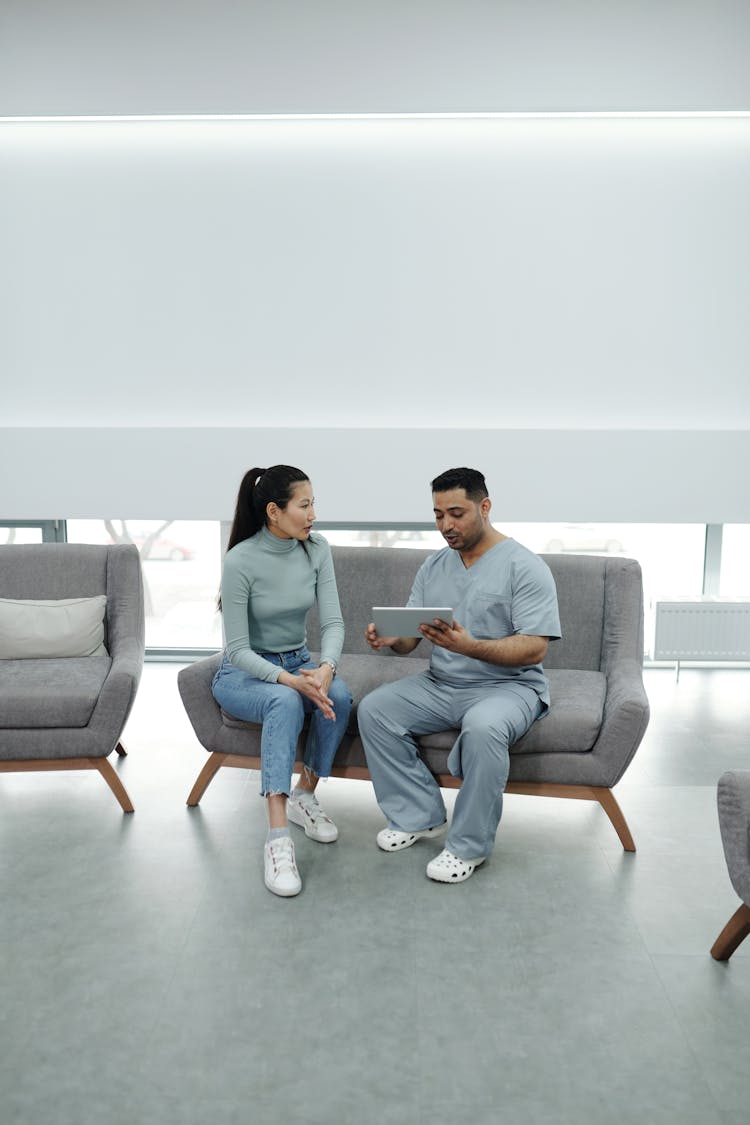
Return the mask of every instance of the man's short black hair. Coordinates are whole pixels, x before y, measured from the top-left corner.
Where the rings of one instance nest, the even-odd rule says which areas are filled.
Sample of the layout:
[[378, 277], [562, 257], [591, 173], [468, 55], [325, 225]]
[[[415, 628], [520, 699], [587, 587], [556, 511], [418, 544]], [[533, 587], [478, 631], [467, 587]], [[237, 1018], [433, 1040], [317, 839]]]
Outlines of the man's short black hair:
[[465, 467], [459, 467], [450, 469], [442, 473], [431, 482], [431, 489], [432, 493], [448, 491], [455, 489], [464, 489], [468, 499], [478, 503], [489, 495], [483, 474], [477, 470]]

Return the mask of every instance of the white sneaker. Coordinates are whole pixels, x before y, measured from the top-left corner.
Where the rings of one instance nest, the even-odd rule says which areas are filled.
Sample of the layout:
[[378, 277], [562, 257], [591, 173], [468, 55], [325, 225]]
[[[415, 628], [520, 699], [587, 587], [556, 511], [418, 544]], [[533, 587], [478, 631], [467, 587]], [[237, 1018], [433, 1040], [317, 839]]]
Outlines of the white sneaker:
[[463, 882], [471, 876], [479, 865], [483, 863], [486, 857], [469, 860], [462, 860], [447, 849], [445, 849], [428, 864], [425, 872], [429, 878], [444, 883], [456, 883]]
[[321, 809], [315, 796], [312, 792], [309, 796], [301, 799], [291, 794], [287, 801], [287, 817], [290, 822], [304, 828], [306, 836], [319, 842], [326, 843], [334, 842], [338, 837], [338, 830], [334, 822]]
[[447, 821], [441, 824], [421, 831], [409, 832], [387, 827], [379, 832], [376, 838], [376, 843], [382, 850], [390, 852], [401, 850], [411, 846], [422, 838], [435, 838], [443, 834], [447, 826]]
[[294, 847], [291, 837], [287, 835], [266, 842], [264, 850], [264, 879], [265, 885], [272, 893], [284, 897], [296, 896], [301, 891], [302, 883], [296, 865]]

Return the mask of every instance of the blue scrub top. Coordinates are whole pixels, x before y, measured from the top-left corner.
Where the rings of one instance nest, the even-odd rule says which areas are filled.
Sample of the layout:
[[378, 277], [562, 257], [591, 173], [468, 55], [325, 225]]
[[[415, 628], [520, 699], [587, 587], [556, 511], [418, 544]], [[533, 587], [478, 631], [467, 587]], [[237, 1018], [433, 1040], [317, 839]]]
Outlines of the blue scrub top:
[[[453, 606], [455, 620], [477, 639], [498, 639], [517, 634], [560, 639], [561, 633], [555, 583], [550, 570], [541, 558], [511, 538], [506, 538], [494, 546], [467, 569], [456, 549], [446, 548], [429, 557], [417, 573], [408, 602], [409, 606]], [[507, 667], [474, 659], [433, 646], [430, 661], [431, 672], [437, 678], [456, 685], [512, 681], [526, 684], [536, 690], [545, 706], [549, 706], [548, 684], [541, 664], [518, 667]]]

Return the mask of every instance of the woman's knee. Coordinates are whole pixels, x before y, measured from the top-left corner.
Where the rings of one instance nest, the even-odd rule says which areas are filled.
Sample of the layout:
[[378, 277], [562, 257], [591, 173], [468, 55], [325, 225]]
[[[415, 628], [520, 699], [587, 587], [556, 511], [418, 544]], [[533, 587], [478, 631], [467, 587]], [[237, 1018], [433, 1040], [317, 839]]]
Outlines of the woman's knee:
[[301, 725], [304, 719], [304, 705], [302, 695], [295, 690], [284, 685], [277, 685], [278, 689], [269, 699], [266, 705], [264, 722], [272, 715], [276, 718], [297, 722]]
[[334, 708], [337, 713], [351, 709], [352, 703], [352, 694], [347, 684], [338, 678], [334, 678], [329, 689], [328, 693], [334, 704]]

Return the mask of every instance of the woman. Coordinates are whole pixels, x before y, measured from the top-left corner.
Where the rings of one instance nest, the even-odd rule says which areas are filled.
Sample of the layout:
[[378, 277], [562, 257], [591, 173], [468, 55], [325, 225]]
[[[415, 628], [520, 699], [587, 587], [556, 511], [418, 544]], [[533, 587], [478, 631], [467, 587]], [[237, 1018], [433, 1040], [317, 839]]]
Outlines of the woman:
[[[331, 844], [339, 836], [334, 822], [321, 811], [314, 792], [319, 778], [328, 776], [349, 717], [352, 701], [348, 687], [335, 673], [345, 637], [330, 548], [324, 537], [311, 533], [315, 516], [312, 486], [305, 473], [289, 465], [275, 465], [268, 469], [252, 468], [241, 482], [223, 570], [220, 601], [223, 616], [226, 651], [211, 688], [216, 700], [227, 713], [239, 719], [261, 723], [261, 794], [267, 798], [269, 829], [264, 852], [265, 884], [276, 895], [296, 896], [301, 888], [288, 821], [303, 827], [308, 838]], [[317, 599], [321, 630], [321, 660], [316, 667], [305, 644], [305, 614]], [[305, 749], [303, 769], [296, 788], [290, 789], [298, 738], [306, 713], [312, 716]]]

